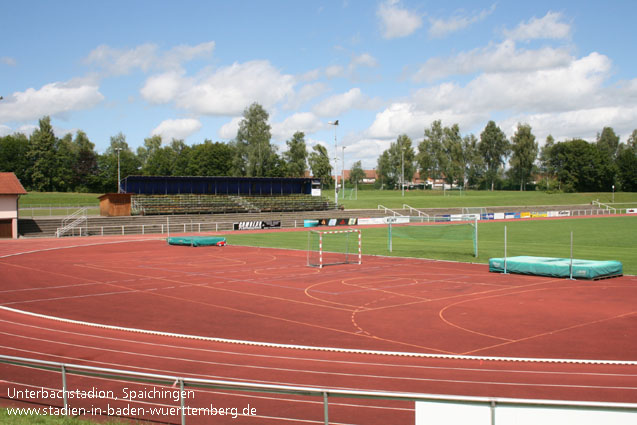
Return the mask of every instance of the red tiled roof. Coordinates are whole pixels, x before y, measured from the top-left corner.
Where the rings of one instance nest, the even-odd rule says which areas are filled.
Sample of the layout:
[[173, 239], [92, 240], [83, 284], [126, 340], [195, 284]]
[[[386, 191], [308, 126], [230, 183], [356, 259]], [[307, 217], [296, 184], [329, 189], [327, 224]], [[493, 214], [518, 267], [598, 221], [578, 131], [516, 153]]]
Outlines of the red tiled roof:
[[0, 194], [15, 194], [19, 195], [27, 193], [22, 185], [13, 172], [0, 172]]

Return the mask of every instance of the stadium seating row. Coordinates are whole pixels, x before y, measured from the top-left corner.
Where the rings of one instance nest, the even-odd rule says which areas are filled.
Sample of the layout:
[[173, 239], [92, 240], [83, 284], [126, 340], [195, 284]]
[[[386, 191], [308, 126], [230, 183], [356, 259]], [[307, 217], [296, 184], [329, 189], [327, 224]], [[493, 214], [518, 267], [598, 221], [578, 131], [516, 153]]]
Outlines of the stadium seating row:
[[193, 194], [176, 194], [172, 195], [133, 195], [131, 201], [131, 215], [197, 214], [268, 212], [313, 211], [335, 209], [336, 205], [323, 197], [316, 197], [309, 195], [255, 196], [207, 195]]

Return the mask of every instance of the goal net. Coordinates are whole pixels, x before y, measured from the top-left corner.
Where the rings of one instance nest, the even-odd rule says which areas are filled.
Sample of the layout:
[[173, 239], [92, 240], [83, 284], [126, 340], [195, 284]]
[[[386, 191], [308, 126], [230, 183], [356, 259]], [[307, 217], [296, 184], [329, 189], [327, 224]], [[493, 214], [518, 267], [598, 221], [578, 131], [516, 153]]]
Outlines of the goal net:
[[478, 257], [478, 215], [473, 213], [468, 215], [458, 215], [450, 217], [398, 216], [384, 218], [388, 225], [388, 252], [403, 252], [407, 255], [417, 253], [426, 257], [426, 253], [435, 251], [459, 254], [466, 254], [471, 253], [474, 257]]
[[321, 268], [326, 265], [347, 264], [361, 264], [362, 257], [361, 252], [361, 231], [357, 229], [348, 229], [346, 230], [322, 231], [312, 230], [308, 232], [307, 265]]

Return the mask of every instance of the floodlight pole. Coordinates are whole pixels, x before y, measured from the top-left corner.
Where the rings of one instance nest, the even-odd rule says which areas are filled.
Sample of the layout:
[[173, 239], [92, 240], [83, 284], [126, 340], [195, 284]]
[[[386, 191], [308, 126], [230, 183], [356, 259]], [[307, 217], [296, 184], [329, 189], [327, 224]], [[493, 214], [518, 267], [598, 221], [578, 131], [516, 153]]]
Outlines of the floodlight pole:
[[612, 203], [614, 203], [614, 196], [615, 186], [613, 183], [612, 188]]
[[345, 171], [344, 166], [345, 168], [344, 154], [346, 146], [342, 146], [342, 176], [341, 180], [342, 188], [342, 194], [341, 199], [344, 199], [345, 191], [344, 192], [345, 186], [344, 188], [345, 176]]
[[115, 150], [117, 153], [117, 193], [121, 193], [120, 183], [121, 179], [120, 174], [120, 151], [122, 150], [121, 146], [120, 148], [115, 148]]
[[404, 197], [404, 181], [405, 183], [404, 176], [404, 146], [401, 150], [401, 155], [402, 173], [401, 181], [402, 191], [402, 197]]
[[335, 202], [336, 208], [338, 205], [338, 196], [337, 185], [338, 181], [337, 160], [337, 138], [336, 133], [337, 127], [339, 124], [339, 120], [336, 120], [332, 122], [328, 122], [329, 125], [333, 125], [334, 127], [334, 139], [335, 143], [334, 158], [334, 174], [335, 180], [334, 182], [335, 186], [334, 190]]

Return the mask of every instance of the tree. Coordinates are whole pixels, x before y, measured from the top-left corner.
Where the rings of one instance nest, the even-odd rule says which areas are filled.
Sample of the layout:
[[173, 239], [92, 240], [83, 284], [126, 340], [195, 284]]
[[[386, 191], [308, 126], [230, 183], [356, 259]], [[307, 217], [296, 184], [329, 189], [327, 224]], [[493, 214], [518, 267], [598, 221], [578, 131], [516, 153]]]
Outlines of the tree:
[[316, 144], [309, 156], [308, 162], [313, 176], [321, 179], [322, 188], [327, 188], [332, 186], [333, 182], [331, 175], [332, 171], [326, 147], [320, 144]]
[[230, 176], [232, 172], [232, 160], [236, 154], [233, 146], [225, 143], [217, 142], [214, 143], [209, 140], [205, 140], [203, 144], [194, 145], [190, 153], [190, 162], [187, 169], [187, 174], [195, 176]]
[[153, 175], [153, 173], [147, 170], [147, 164], [152, 155], [161, 149], [162, 141], [162, 137], [159, 135], [155, 135], [151, 137], [144, 139], [144, 145], [137, 148], [137, 156], [141, 164], [142, 168], [142, 173], [145, 175]]
[[398, 137], [396, 141], [391, 143], [390, 147], [382, 154], [378, 161], [378, 165], [377, 170], [383, 181], [389, 187], [399, 188], [403, 178], [403, 165], [404, 167], [404, 182], [411, 181], [415, 173], [415, 153], [412, 146], [412, 140], [407, 135], [403, 134]]
[[254, 103], [244, 110], [243, 117], [240, 123], [235, 142], [236, 150], [236, 155], [233, 163], [235, 174], [240, 176], [261, 177], [266, 176], [268, 170], [276, 166], [277, 161], [275, 148], [270, 143], [271, 136], [270, 127], [268, 123], [269, 115], [262, 106], [257, 103]]
[[550, 149], [550, 166], [557, 172], [557, 176], [563, 190], [568, 192], [577, 191], [581, 192], [606, 191], [610, 189], [613, 183], [615, 175], [613, 165], [605, 152], [601, 151], [596, 145], [580, 139], [575, 139], [570, 141], [557, 143]]
[[440, 120], [436, 120], [431, 125], [429, 129], [425, 129], [424, 134], [424, 140], [418, 146], [417, 162], [422, 178], [430, 177], [434, 179], [438, 179], [442, 177], [442, 168], [441, 161], [443, 148], [444, 130]]
[[361, 161], [359, 160], [353, 164], [350, 171], [349, 180], [350, 183], [356, 185], [360, 183], [366, 176], [365, 171], [363, 170]]
[[304, 177], [307, 169], [307, 159], [308, 155], [305, 141], [303, 132], [295, 132], [291, 140], [285, 141], [288, 148], [288, 150], [282, 154], [286, 164], [286, 170], [285, 175], [288, 177]]
[[28, 179], [28, 171], [30, 164], [27, 157], [29, 150], [29, 140], [23, 133], [16, 133], [16, 134], [0, 137], [0, 171], [5, 172], [14, 172], [25, 188], [30, 186]]
[[50, 117], [47, 116], [39, 120], [39, 128], [34, 131], [30, 138], [29, 148], [27, 155], [30, 164], [29, 175], [31, 184], [31, 188], [37, 191], [52, 191], [56, 190], [54, 176], [58, 169], [56, 156], [57, 146], [57, 139], [54, 134], [50, 121]]
[[130, 175], [140, 175], [141, 163], [138, 158], [128, 145], [124, 134], [120, 132], [116, 135], [110, 137], [110, 144], [105, 153], [98, 158], [98, 166], [103, 186], [103, 191], [110, 192], [117, 192], [117, 186], [118, 157], [116, 149], [121, 148], [119, 155], [120, 163], [120, 175], [121, 180]]
[[478, 186], [484, 175], [484, 163], [478, 149], [478, 140], [475, 135], [469, 134], [463, 138], [462, 145], [462, 161], [464, 172], [463, 183], [463, 187], [472, 186]]
[[548, 135], [545, 143], [543, 147], [541, 148], [539, 156], [540, 169], [546, 179], [545, 184], [545, 189], [548, 190], [550, 189], [549, 181], [549, 177], [553, 177], [556, 173], [552, 166], [551, 161], [551, 150], [554, 145], [554, 139], [552, 135]]
[[624, 148], [619, 152], [617, 159], [618, 180], [621, 190], [627, 192], [637, 192], [637, 151], [628, 148]]
[[172, 139], [170, 146], [170, 151], [171, 149], [173, 158], [172, 168], [172, 176], [184, 176], [189, 175], [188, 171], [188, 167], [191, 159], [192, 148], [184, 143], [183, 140]]
[[633, 152], [637, 154], [637, 129], [635, 129], [628, 138], [627, 143], [628, 148], [632, 150]]
[[452, 185], [461, 181], [464, 185], [465, 168], [462, 139], [458, 124], [443, 129], [443, 139], [442, 148], [439, 153], [439, 164], [441, 171], [445, 178], [446, 182]]
[[504, 163], [509, 151], [509, 143], [505, 135], [500, 128], [496, 125], [494, 121], [489, 121], [487, 125], [480, 136], [480, 141], [478, 148], [486, 166], [486, 176], [487, 180], [490, 184], [491, 191], [494, 190], [495, 181], [498, 174], [499, 169]]
[[73, 168], [73, 178], [72, 182], [73, 190], [81, 192], [87, 192], [98, 191], [101, 189], [101, 185], [97, 178], [98, 168], [97, 154], [95, 151], [95, 145], [91, 142], [84, 131], [78, 130], [73, 141], [73, 147], [75, 158], [75, 162]]
[[602, 152], [609, 156], [610, 159], [614, 161], [617, 156], [619, 145], [620, 138], [615, 134], [614, 130], [610, 127], [604, 127], [601, 134], [597, 133], [597, 146], [600, 150]]
[[535, 140], [535, 136], [532, 134], [530, 125], [518, 123], [517, 129], [511, 140], [511, 148], [512, 154], [510, 162], [511, 170], [511, 175], [520, 183], [520, 191], [525, 190], [526, 183], [530, 180], [538, 153], [538, 144]]

